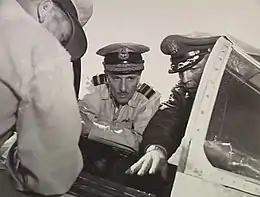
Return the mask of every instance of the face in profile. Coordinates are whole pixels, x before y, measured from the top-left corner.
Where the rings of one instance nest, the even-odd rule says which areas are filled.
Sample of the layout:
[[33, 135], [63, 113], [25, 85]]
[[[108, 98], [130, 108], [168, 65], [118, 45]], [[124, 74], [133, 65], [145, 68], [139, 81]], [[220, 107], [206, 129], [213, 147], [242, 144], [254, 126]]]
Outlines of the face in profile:
[[39, 4], [38, 9], [38, 13], [39, 21], [43, 27], [44, 27], [56, 37], [62, 44], [67, 42], [70, 38], [72, 34], [72, 24], [70, 19], [68, 15], [56, 4], [49, 0], [44, 0]]
[[180, 79], [184, 86], [187, 91], [192, 94], [195, 94], [199, 85], [200, 80], [205, 66], [208, 58], [208, 55], [207, 55], [197, 64], [191, 68], [183, 72], [179, 73], [179, 75]]
[[107, 72], [108, 82], [111, 94], [117, 103], [119, 105], [123, 105], [127, 104], [134, 94], [137, 89], [137, 86], [139, 82], [141, 73], [131, 74], [116, 74], [109, 72]]

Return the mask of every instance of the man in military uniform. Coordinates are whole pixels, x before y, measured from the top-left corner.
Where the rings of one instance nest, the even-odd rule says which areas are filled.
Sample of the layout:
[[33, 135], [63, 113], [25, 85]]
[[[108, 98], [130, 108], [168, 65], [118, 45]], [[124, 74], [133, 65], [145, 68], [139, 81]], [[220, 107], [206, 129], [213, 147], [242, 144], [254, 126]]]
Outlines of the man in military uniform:
[[[87, 152], [87, 159], [85, 165], [85, 170], [91, 171], [93, 165], [88, 165], [88, 160], [92, 160], [91, 164], [97, 164], [92, 171], [92, 173], [98, 173], [105, 177], [123, 183], [127, 175], [125, 172], [137, 158], [132, 155], [138, 156], [139, 149], [139, 145], [143, 138], [143, 132], [149, 121], [157, 110], [160, 104], [160, 93], [154, 90], [148, 85], [139, 83], [141, 74], [144, 69], [144, 61], [141, 54], [149, 51], [148, 47], [143, 45], [131, 43], [115, 43], [107, 46], [97, 51], [98, 55], [104, 56], [104, 74], [93, 77], [93, 80], [88, 89], [89, 91], [79, 103], [83, 124], [83, 133], [88, 137], [88, 142], [80, 144], [83, 152]], [[109, 147], [116, 147], [117, 150], [123, 151], [124, 159], [122, 159], [122, 154], [112, 153], [114, 151], [107, 151], [99, 146], [94, 149], [89, 148], [89, 144], [94, 141], [98, 141], [101, 144], [105, 144]], [[105, 166], [101, 169], [96, 166]], [[103, 169], [107, 167], [110, 169]]]
[[[162, 171], [165, 175], [165, 165], [167, 160], [178, 148], [185, 133], [186, 127], [195, 97], [202, 73], [209, 55], [215, 43], [219, 37], [214, 37], [200, 33], [191, 36], [173, 35], [168, 36], [161, 42], [161, 51], [165, 54], [171, 56], [171, 67], [169, 71], [170, 74], [174, 73], [178, 73], [180, 79], [176, 86], [172, 88], [169, 100], [161, 104], [158, 110], [150, 121], [145, 130], [140, 148], [144, 155], [138, 162], [131, 166], [130, 170], [132, 174], [135, 173], [140, 173], [144, 174], [151, 171]], [[147, 151], [152, 143], [157, 146], [163, 147], [166, 153], [164, 158], [162, 155], [157, 155], [153, 152]], [[173, 174], [169, 176], [175, 176]]]
[[[73, 75], [70, 61], [80, 58], [86, 51], [87, 44], [85, 34], [81, 26], [86, 23], [91, 14], [85, 14], [91, 5], [85, 1], [76, 0], [72, 2], [67, 0], [2, 0], [0, 7], [0, 27], [1, 31], [0, 60], [0, 152], [0, 162], [6, 162], [6, 147], [2, 148], [3, 143], [9, 147], [9, 143], [5, 143], [10, 136], [16, 131], [18, 140], [12, 147], [7, 160], [8, 171], [5, 166], [0, 166], [0, 186], [1, 196], [16, 197], [21, 196], [62, 195], [68, 191], [82, 169], [82, 157], [78, 145], [78, 140], [81, 133], [80, 116], [73, 86]], [[11, 143], [15, 140], [17, 136], [13, 136]], [[78, 13], [79, 9], [85, 13]]]

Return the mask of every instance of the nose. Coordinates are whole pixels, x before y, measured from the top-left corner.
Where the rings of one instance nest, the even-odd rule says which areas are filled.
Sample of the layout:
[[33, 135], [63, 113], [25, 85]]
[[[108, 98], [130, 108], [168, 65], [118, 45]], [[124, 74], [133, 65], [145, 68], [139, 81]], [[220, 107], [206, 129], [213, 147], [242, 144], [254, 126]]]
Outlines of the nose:
[[126, 84], [126, 79], [122, 79], [120, 85], [120, 91], [122, 92], [126, 92], [127, 89]]
[[187, 83], [192, 80], [192, 73], [188, 70], [184, 72], [183, 72], [180, 77], [183, 83]]

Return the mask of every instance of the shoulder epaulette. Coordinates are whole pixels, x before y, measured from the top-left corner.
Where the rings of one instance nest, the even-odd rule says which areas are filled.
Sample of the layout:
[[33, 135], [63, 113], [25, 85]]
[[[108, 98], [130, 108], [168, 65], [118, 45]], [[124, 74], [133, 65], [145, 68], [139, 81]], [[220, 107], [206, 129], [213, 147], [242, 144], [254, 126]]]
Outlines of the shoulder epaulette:
[[99, 86], [97, 85], [105, 84], [107, 82], [106, 75], [104, 74], [99, 74], [101, 75], [96, 75], [92, 77], [92, 82], [94, 86]]
[[153, 94], [154, 96], [155, 92], [150, 86], [145, 83], [144, 83], [141, 85], [140, 86], [137, 90], [137, 92], [141, 93], [142, 94], [148, 99], [150, 99], [152, 96]]

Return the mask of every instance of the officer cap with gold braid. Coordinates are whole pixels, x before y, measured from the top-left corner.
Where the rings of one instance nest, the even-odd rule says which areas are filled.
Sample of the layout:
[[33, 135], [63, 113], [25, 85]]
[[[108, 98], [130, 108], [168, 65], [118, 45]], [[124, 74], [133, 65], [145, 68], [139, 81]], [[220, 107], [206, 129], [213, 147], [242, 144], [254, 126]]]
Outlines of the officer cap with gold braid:
[[205, 36], [201, 37], [200, 35], [196, 35], [195, 37], [192, 37], [180, 35], [170, 35], [163, 39], [163, 40], [160, 47], [162, 52], [166, 55], [170, 55], [171, 57], [171, 67], [168, 73], [184, 72], [184, 71], [189, 69], [201, 61], [205, 55], [210, 53], [216, 42], [220, 36], [209, 36], [205, 37]]
[[96, 53], [101, 56], [104, 56], [104, 60], [103, 65], [104, 65], [105, 71], [107, 71], [120, 74], [126, 74], [140, 72], [145, 69], [144, 68], [144, 61], [142, 57], [142, 54], [149, 51], [150, 50], [147, 46], [139, 44], [131, 43], [115, 43], [106, 46], [98, 50]]

